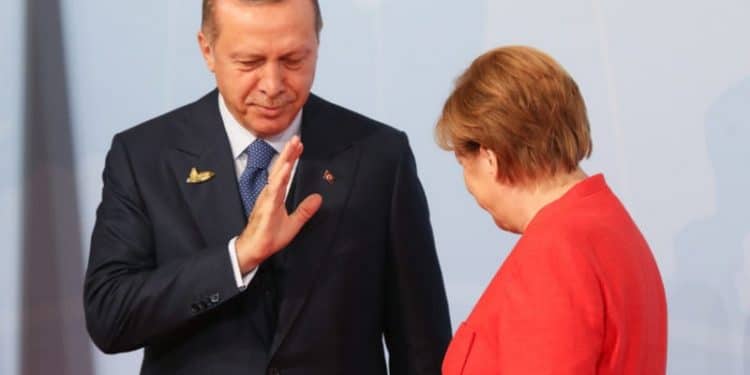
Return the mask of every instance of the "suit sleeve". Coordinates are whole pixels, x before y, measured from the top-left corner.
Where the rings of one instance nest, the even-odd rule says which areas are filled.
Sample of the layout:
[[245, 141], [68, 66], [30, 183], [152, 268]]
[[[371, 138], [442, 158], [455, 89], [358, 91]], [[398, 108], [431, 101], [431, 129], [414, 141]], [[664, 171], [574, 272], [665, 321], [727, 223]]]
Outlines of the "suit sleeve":
[[185, 253], [191, 254], [177, 261], [162, 264], [157, 262], [151, 223], [134, 178], [126, 147], [117, 135], [107, 156], [103, 177], [102, 200], [97, 210], [84, 286], [84, 307], [88, 331], [95, 344], [106, 353], [125, 352], [143, 347], [151, 340], [215, 308], [238, 293], [225, 243], [215, 248]]
[[390, 236], [388, 257], [386, 263], [386, 284], [385, 338], [389, 353], [390, 374], [439, 374], [441, 362], [451, 336], [451, 330], [446, 297], [443, 281], [436, 253], [425, 194], [418, 179], [414, 157], [404, 134], [402, 152], [397, 166], [390, 211]]
[[499, 365], [499, 373], [518, 374], [548, 374], [573, 375], [596, 374], [604, 337], [604, 309], [603, 296], [598, 278], [583, 253], [567, 245], [565, 239], [551, 243], [547, 240], [531, 249], [525, 249], [508, 269], [509, 278], [504, 281], [496, 302], [499, 330], [495, 333], [499, 340], [497, 357]]

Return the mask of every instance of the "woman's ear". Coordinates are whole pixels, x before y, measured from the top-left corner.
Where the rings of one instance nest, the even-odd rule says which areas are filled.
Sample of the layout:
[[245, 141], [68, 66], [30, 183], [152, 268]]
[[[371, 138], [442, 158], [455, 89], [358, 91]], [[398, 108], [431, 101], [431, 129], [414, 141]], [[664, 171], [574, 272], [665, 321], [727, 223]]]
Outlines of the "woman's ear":
[[494, 178], [496, 178], [498, 174], [498, 160], [496, 155], [493, 150], [486, 148], [483, 145], [480, 149], [483, 160], [484, 159], [483, 163], [486, 167], [486, 171]]

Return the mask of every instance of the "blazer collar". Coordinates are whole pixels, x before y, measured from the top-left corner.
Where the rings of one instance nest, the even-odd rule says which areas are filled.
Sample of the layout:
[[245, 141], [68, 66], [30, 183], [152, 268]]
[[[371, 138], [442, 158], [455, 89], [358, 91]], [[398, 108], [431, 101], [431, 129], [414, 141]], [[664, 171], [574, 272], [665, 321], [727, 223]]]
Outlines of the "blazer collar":
[[[334, 110], [336, 105], [328, 102], [314, 94], [310, 95], [303, 109], [300, 135], [305, 147], [303, 158], [325, 158], [337, 153], [348, 147], [362, 135], [361, 128], [347, 124], [343, 124], [339, 113]], [[177, 149], [198, 156], [214, 147], [228, 145], [227, 138], [218, 105], [218, 90], [214, 89], [202, 98], [187, 107], [177, 139]]]
[[[341, 126], [342, 119], [333, 110], [334, 104], [328, 102], [312, 93], [303, 108], [300, 136], [305, 146], [304, 156], [317, 158], [326, 157], [339, 152], [351, 145], [361, 134], [361, 129], [355, 126]], [[213, 147], [225, 145], [227, 137], [218, 105], [218, 90], [214, 89], [199, 100], [187, 106], [177, 133], [177, 139], [176, 148], [192, 155], [199, 156]]]

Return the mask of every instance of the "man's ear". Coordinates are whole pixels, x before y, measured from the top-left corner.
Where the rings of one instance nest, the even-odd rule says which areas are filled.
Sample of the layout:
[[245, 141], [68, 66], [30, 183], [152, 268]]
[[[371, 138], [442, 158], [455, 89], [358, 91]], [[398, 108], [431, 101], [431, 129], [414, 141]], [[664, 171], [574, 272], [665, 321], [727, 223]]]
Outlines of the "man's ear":
[[202, 30], [198, 32], [197, 38], [200, 50], [208, 68], [212, 72], [214, 72], [215, 64], [215, 59], [212, 41], [206, 36]]

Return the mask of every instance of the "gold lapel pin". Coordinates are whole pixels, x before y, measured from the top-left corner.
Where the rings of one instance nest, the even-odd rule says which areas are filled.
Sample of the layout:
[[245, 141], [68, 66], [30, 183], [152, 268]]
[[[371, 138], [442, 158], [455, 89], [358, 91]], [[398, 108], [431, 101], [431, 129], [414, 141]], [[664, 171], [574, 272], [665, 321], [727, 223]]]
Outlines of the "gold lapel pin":
[[209, 180], [215, 176], [215, 173], [212, 171], [204, 171], [198, 172], [194, 166], [190, 171], [189, 175], [186, 181], [189, 184], [196, 184], [204, 182]]
[[323, 178], [328, 184], [332, 184], [334, 183], [336, 179], [334, 175], [328, 170], [325, 170], [323, 174]]

